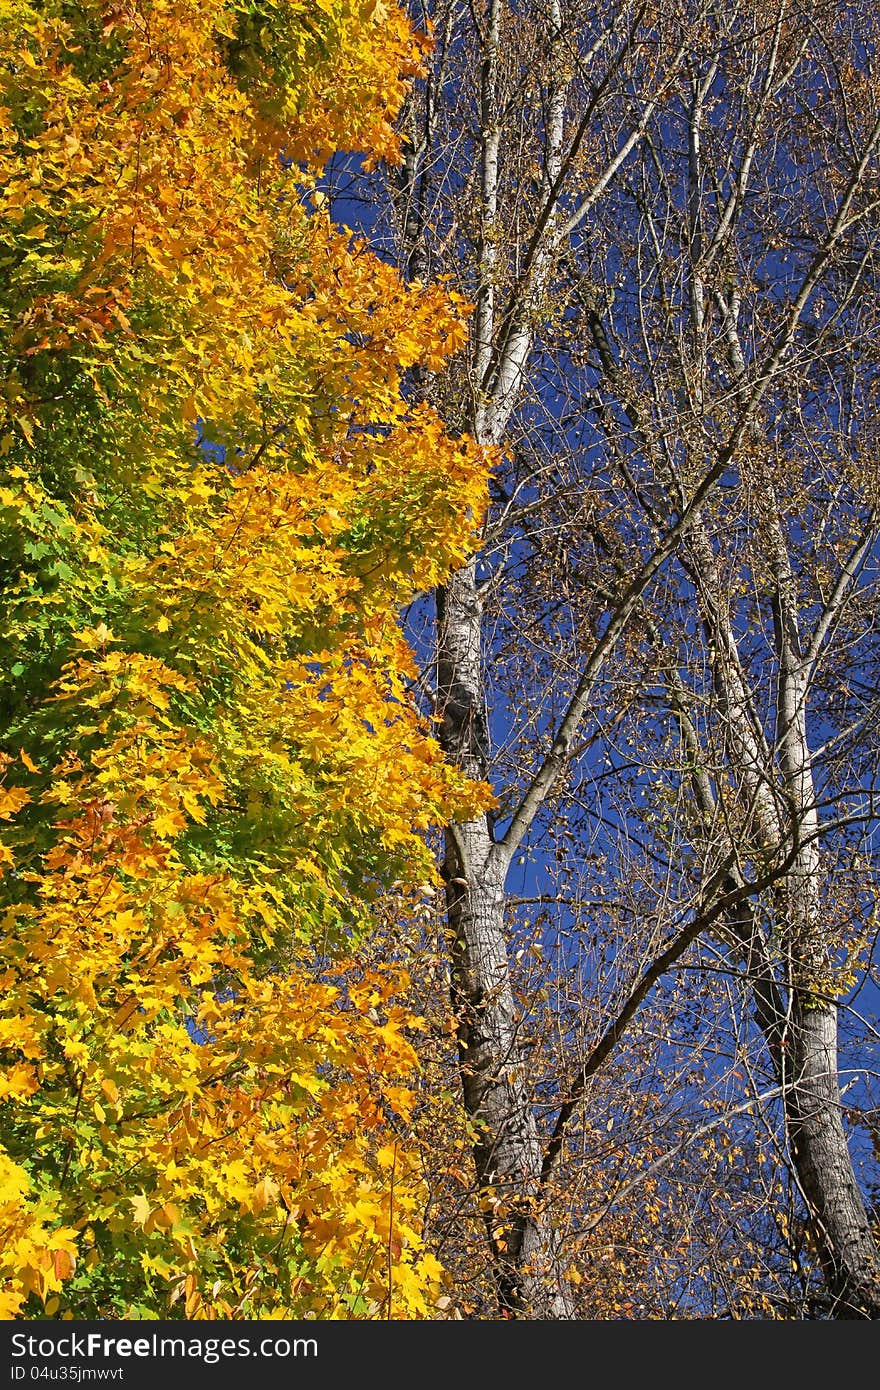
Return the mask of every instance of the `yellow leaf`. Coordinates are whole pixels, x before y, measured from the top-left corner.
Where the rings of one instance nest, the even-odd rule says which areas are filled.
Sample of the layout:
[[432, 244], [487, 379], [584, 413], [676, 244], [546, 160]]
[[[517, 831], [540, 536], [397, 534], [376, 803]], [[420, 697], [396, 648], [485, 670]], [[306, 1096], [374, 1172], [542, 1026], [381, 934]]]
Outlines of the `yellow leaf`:
[[135, 1222], [138, 1226], [144, 1227], [150, 1216], [151, 1210], [151, 1205], [147, 1198], [141, 1193], [129, 1199], [132, 1209]]
[[112, 1104], [116, 1104], [119, 1098], [119, 1091], [115, 1082], [109, 1078], [104, 1078], [101, 1082], [101, 1089], [107, 1098]]
[[33, 446], [34, 440], [34, 436], [32, 423], [25, 416], [18, 416], [15, 421], [29, 445]]
[[24, 805], [28, 803], [31, 799], [28, 793], [22, 788], [0, 788], [0, 820], [9, 820]]

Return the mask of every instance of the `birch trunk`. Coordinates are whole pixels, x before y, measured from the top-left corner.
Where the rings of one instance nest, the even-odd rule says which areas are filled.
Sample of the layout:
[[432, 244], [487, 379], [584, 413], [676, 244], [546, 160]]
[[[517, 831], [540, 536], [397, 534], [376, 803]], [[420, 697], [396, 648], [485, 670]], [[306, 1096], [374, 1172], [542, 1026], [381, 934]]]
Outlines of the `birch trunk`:
[[[790, 865], [776, 892], [784, 960], [782, 979], [775, 979], [767, 947], [753, 918], [748, 930], [732, 922], [755, 1000], [755, 1017], [764, 1035], [780, 1086], [791, 1161], [825, 1278], [833, 1318], [870, 1319], [880, 1317], [880, 1258], [854, 1170], [844, 1127], [838, 1069], [837, 1005], [829, 995], [830, 944], [822, 920], [821, 828], [818, 818], [807, 721], [808, 663], [801, 649], [797, 594], [771, 484], [765, 479], [764, 507], [775, 587], [774, 602], [778, 676], [776, 749], [766, 747], [750, 713], [752, 705], [720, 587], [712, 547], [700, 526], [690, 538], [691, 574], [699, 595], [707, 636], [715, 653], [715, 681], [729, 762], [743, 800], [746, 820], [769, 855], [793, 844]], [[695, 788], [703, 815], [714, 813], [705, 787]], [[777, 760], [783, 796], [773, 795]]]

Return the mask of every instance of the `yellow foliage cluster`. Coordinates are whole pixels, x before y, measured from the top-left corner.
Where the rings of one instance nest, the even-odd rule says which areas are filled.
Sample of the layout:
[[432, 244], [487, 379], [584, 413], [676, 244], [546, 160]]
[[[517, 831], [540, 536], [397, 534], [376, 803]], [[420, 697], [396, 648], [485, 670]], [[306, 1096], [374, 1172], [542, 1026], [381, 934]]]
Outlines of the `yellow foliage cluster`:
[[310, 206], [310, 189], [330, 148], [352, 141], [371, 159], [396, 157], [391, 120], [418, 60], [418, 43], [396, 7], [342, 0], [86, 0], [80, 7], [4, 0], [0, 8], [0, 211], [9, 248], [0, 283], [0, 521], [4, 683], [0, 692], [0, 867], [3, 877], [0, 1039], [0, 1220], [7, 1235], [1, 1310], [9, 1316], [366, 1317], [429, 1317], [442, 1271], [420, 1242], [421, 1190], [410, 1143], [418, 1021], [406, 972], [361, 950], [389, 885], [414, 885], [434, 874], [422, 832], [452, 815], [471, 814], [488, 797], [447, 765], [408, 693], [414, 663], [397, 621], [400, 606], [466, 556], [483, 511], [486, 461], [468, 441], [450, 441], [433, 411], [407, 404], [404, 375], [417, 364], [434, 371], [463, 343], [462, 306], [438, 291], [414, 289]]
[[55, 1208], [46, 1202], [33, 1200], [27, 1173], [0, 1152], [0, 1307], [0, 1318], [7, 1320], [17, 1316], [29, 1295], [33, 1294], [46, 1303], [61, 1286], [64, 1278], [69, 1277], [75, 1266], [76, 1230], [58, 1226]]

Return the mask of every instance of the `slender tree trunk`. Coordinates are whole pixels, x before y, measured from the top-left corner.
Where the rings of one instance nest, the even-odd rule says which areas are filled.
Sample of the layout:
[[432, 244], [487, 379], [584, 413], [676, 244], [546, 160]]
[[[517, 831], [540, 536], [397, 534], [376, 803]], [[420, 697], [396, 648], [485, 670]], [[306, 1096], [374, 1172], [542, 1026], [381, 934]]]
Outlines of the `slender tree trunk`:
[[842, 1120], [837, 1057], [837, 1011], [835, 1005], [817, 1004], [814, 999], [796, 994], [785, 1038], [784, 1056], [791, 1057], [790, 1074], [785, 1077], [784, 1097], [791, 1152], [800, 1190], [810, 1216], [810, 1229], [818, 1249], [831, 1302], [832, 1317], [839, 1319], [880, 1319], [880, 1264], [870, 1224], [854, 1173]]
[[[823, 1267], [835, 1318], [880, 1318], [880, 1259], [853, 1168], [843, 1123], [838, 1070], [837, 1005], [826, 997], [834, 987], [828, 982], [831, 951], [822, 916], [820, 834], [806, 716], [808, 681], [798, 628], [797, 594], [775, 508], [770, 512], [779, 674], [777, 741], [784, 784], [792, 816], [792, 834], [803, 840], [786, 881], [786, 931], [791, 960], [789, 993], [790, 1025], [782, 1034], [783, 1093], [792, 1159]], [[790, 1053], [791, 1074], [785, 1074]], [[769, 487], [771, 508], [775, 500]]]
[[[447, 831], [444, 873], [452, 952], [452, 1003], [457, 1024], [460, 1067], [465, 1108], [475, 1132], [473, 1152], [480, 1201], [493, 1253], [493, 1273], [501, 1314], [540, 1319], [572, 1317], [573, 1304], [561, 1261], [558, 1236], [545, 1206], [542, 1185], [542, 1148], [519, 1051], [518, 1018], [507, 952], [505, 910], [507, 857], [493, 839], [488, 820], [484, 818]], [[447, 754], [476, 778], [487, 771], [487, 732], [482, 705], [481, 608], [473, 562], [458, 572], [438, 596], [438, 695], [441, 741]]]
[[[880, 1318], [880, 1258], [855, 1174], [844, 1127], [838, 1072], [837, 1005], [829, 1000], [829, 944], [821, 907], [822, 857], [807, 721], [808, 664], [801, 650], [796, 591], [771, 483], [765, 479], [764, 506], [774, 582], [775, 629], [778, 667], [776, 753], [784, 796], [774, 795], [775, 761], [750, 716], [751, 704], [709, 541], [699, 525], [690, 539], [690, 571], [699, 595], [706, 634], [715, 652], [715, 681], [728, 758], [742, 797], [747, 819], [763, 849], [772, 855], [794, 844], [793, 860], [777, 893], [786, 977], [775, 984], [765, 944], [757, 925], [729, 924], [740, 943], [755, 1002], [755, 1017], [764, 1034], [781, 1089], [791, 1159], [836, 1318]], [[695, 788], [704, 819], [714, 818], [706, 787]]]

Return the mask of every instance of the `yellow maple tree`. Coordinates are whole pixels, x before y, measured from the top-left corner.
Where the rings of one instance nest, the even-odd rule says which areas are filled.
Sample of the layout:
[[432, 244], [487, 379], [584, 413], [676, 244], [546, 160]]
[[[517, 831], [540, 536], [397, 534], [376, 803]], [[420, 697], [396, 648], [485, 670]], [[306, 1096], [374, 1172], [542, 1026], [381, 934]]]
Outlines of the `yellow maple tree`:
[[410, 1138], [418, 1024], [405, 965], [362, 949], [390, 885], [403, 895], [434, 873], [423, 831], [487, 802], [446, 763], [408, 693], [415, 668], [397, 618], [402, 604], [466, 557], [485, 506], [486, 459], [466, 440], [451, 440], [430, 408], [407, 403], [404, 376], [417, 364], [435, 371], [463, 341], [463, 306], [439, 291], [405, 287], [393, 270], [313, 208], [314, 177], [333, 148], [355, 145], [370, 159], [397, 157], [392, 121], [420, 51], [400, 11], [378, 3], [206, 0], [88, 0], [80, 6], [0, 2], [0, 209], [7, 248], [0, 273], [0, 494], [2, 645], [0, 804], [3, 876], [0, 1041], [0, 1223], [7, 1234], [0, 1313], [28, 1317], [416, 1317], [430, 1315], [442, 1271], [421, 1242], [422, 1191]]

